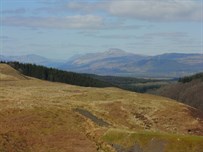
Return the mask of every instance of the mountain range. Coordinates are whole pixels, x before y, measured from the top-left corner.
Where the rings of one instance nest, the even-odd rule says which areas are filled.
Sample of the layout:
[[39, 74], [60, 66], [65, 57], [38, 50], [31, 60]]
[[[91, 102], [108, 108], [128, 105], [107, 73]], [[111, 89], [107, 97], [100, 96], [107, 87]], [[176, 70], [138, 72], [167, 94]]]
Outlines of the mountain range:
[[131, 53], [118, 49], [109, 49], [108, 51], [96, 53], [90, 53], [83, 55], [74, 56], [66, 61], [62, 61], [52, 60], [36, 55], [31, 55], [14, 57], [10, 57], [0, 56], [0, 60], [9, 61], [17, 61], [25, 63], [33, 63], [56, 68], [68, 71], [83, 73], [87, 73], [103, 75], [125, 76], [138, 77], [162, 77], [160, 78], [169, 77], [180, 77], [193, 74], [199, 72], [203, 71], [203, 55], [201, 54], [169, 53], [158, 55], [152, 56], [140, 55]]
[[23, 63], [29, 63], [34, 64], [41, 65], [49, 67], [57, 67], [61, 65], [61, 63], [62, 65], [64, 61], [50, 59], [43, 57], [39, 55], [31, 54], [27, 54], [29, 55], [17, 56], [6, 56], [0, 55], [0, 61], [7, 61], [5, 62], [13, 61], [17, 61]]

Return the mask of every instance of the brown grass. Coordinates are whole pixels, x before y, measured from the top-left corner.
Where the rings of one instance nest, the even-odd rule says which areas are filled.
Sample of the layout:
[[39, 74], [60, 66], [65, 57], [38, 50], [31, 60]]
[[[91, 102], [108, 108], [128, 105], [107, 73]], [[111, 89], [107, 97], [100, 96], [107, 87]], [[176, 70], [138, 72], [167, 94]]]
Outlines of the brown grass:
[[[30, 78], [28, 79], [19, 79], [15, 81], [0, 81], [0, 151], [49, 151], [91, 152], [96, 151], [115, 151], [115, 148], [109, 140], [102, 138], [109, 130], [113, 129], [124, 130], [124, 135], [121, 144], [125, 141], [126, 132], [157, 132], [164, 135], [166, 133], [171, 134], [184, 135], [203, 135], [203, 119], [199, 113], [195, 113], [196, 109], [191, 110], [191, 107], [181, 104], [169, 99], [151, 95], [134, 93], [114, 88], [104, 88], [106, 89], [80, 87], [58, 83], [53, 83]], [[74, 110], [78, 108], [87, 111], [93, 116], [110, 124], [105, 126], [99, 125], [86, 116]], [[17, 72], [12, 72], [10, 76], [16, 77]], [[196, 145], [193, 143], [191, 149]], [[5, 71], [3, 74], [8, 75]], [[168, 144], [170, 145], [170, 139]]]

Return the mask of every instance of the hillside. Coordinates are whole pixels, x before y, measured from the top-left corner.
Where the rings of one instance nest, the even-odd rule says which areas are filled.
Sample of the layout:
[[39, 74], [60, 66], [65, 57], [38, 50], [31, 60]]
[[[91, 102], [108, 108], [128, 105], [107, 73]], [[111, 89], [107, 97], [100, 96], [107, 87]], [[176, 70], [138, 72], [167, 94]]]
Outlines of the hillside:
[[174, 99], [183, 103], [187, 104], [200, 110], [203, 111], [203, 74], [201, 73], [195, 75], [182, 78], [179, 81], [179, 83], [167, 85], [160, 88], [156, 90], [148, 92], [150, 93], [167, 97]]
[[[18, 151], [25, 152], [32, 151], [36, 152], [41, 151], [55, 151], [60, 152], [64, 151], [73, 152], [94, 152], [98, 151], [115, 152], [158, 152], [178, 152], [182, 151], [187, 152], [200, 152], [203, 148], [203, 115], [195, 109], [167, 98], [144, 94], [135, 93], [113, 88], [100, 88], [82, 87], [59, 83], [55, 83], [36, 79], [26, 79], [22, 80], [10, 81], [1, 80], [0, 85], [0, 151]], [[16, 77], [22, 76], [17, 72], [13, 73], [8, 73], [4, 72], [5, 75]], [[10, 67], [6, 66], [8, 70], [3, 71], [9, 71]], [[0, 67], [5, 66], [1, 64]]]
[[9, 66], [10, 65], [5, 64], [1, 64], [0, 69], [0, 80], [3, 81], [12, 81], [19, 80], [23, 80], [27, 79], [24, 75], [20, 74], [21, 73], [17, 71]]
[[179, 82], [184, 83], [190, 82], [194, 80], [198, 80], [203, 81], [203, 72], [199, 73], [196, 74], [191, 76], [187, 76], [179, 79]]

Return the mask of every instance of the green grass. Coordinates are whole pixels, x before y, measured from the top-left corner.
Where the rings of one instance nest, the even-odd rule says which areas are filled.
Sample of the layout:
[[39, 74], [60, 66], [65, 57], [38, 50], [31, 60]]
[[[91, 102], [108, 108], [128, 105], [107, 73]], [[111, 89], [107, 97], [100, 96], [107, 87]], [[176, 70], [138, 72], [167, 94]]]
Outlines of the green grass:
[[105, 141], [111, 144], [116, 144], [121, 146], [127, 149], [134, 146], [134, 145], [138, 145], [143, 149], [141, 150], [146, 151], [152, 147], [160, 147], [160, 145], [163, 145], [164, 152], [200, 152], [203, 148], [203, 137], [201, 136], [180, 135], [176, 134], [169, 134], [157, 132], [143, 132], [145, 131], [137, 132], [132, 132], [123, 130], [111, 129], [101, 138]]

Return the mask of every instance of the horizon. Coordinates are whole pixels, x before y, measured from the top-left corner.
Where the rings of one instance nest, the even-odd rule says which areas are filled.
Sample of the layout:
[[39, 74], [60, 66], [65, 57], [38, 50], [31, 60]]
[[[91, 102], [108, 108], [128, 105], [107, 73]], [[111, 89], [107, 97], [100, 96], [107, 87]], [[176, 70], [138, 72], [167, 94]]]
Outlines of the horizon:
[[85, 1], [77, 0], [73, 1], [67, 0], [48, 0], [25, 1], [17, 0], [13, 1], [9, 0], [2, 0], [0, 9], [1, 17], [1, 25], [0, 40], [1, 46], [0, 54], [8, 56], [20, 56], [30, 54], [34, 54], [53, 59], [68, 59], [75, 55], [82, 54], [103, 52], [109, 50], [109, 48], [118, 48], [130, 53], [145, 55], [156, 55], [168, 53], [196, 53], [203, 54], [203, 29], [202, 31], [203, 23], [203, 2], [200, 0], [189, 0], [179, 1], [181, 0], [167, 1], [151, 0], [150, 2], [146, 0], [140, 1], [132, 1], [128, 0], [124, 1], [108, 0], [89, 0]]
[[[37, 56], [53, 60], [63, 61], [70, 60], [72, 58], [86, 55], [91, 54], [103, 53], [111, 51], [112, 48], [108, 49], [110, 50], [95, 52], [88, 52], [81, 54], [83, 53], [79, 54], [80, 53], [76, 54], [75, 54], [67, 58], [52, 58], [48, 57], [38, 54], [33, 54], [35, 53], [28, 54], [14, 55], [0, 54], [0, 56], [11, 57], [17, 57], [32, 56]], [[198, 54], [203, 55], [203, 53], [202, 52], [198, 53], [198, 52], [189, 53], [179, 52], [181, 53], [177, 52], [166, 52], [159, 54], [148, 55], [146, 54], [136, 54], [136, 53], [123, 50], [119, 50], [121, 49], [117, 50], [112, 50], [115, 51], [122, 51], [126, 53], [131, 53], [135, 55], [147, 56], [151, 57], [150, 56], [152, 57], [166, 54]], [[118, 48], [114, 48], [112, 49], [116, 49]]]

